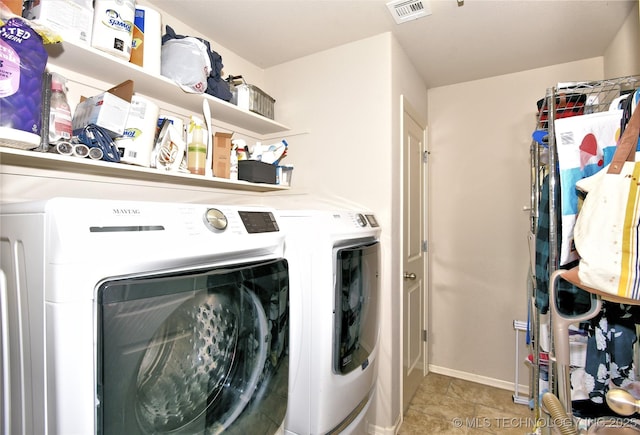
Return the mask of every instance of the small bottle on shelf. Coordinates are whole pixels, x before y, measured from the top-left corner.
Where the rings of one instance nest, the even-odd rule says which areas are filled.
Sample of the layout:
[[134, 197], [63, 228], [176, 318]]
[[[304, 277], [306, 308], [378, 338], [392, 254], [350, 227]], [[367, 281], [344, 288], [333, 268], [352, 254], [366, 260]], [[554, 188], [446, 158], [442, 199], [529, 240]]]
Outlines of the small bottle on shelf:
[[231, 150], [230, 161], [230, 177], [228, 177], [232, 180], [238, 180], [238, 162], [237, 149], [235, 145], [233, 145]]
[[190, 126], [192, 138], [187, 148], [187, 165], [190, 173], [200, 175], [205, 175], [206, 155], [207, 147], [203, 140], [203, 127], [192, 120]]
[[49, 126], [49, 142], [52, 144], [62, 141], [69, 141], [72, 136], [72, 119], [70, 107], [67, 100], [65, 89], [66, 78], [56, 73], [52, 73], [51, 78], [51, 92]]

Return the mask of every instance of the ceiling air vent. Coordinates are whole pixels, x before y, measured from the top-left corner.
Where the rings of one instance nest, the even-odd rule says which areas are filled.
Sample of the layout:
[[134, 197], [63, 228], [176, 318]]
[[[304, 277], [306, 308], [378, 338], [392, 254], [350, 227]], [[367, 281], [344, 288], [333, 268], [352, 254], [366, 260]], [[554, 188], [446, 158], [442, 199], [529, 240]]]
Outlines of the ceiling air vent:
[[431, 15], [430, 7], [426, 5], [424, 0], [395, 0], [387, 3], [387, 5], [397, 24], [399, 24], [425, 16]]

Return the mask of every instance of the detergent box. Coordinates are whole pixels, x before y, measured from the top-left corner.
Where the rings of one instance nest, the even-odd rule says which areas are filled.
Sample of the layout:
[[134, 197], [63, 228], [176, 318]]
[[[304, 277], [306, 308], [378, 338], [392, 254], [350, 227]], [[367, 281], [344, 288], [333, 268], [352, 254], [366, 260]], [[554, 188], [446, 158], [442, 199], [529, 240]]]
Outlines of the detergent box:
[[133, 95], [133, 81], [128, 80], [96, 96], [81, 99], [75, 110], [72, 121], [73, 130], [73, 134], [76, 135], [86, 126], [90, 124], [94, 124], [105, 129], [114, 137], [121, 136], [125, 130], [131, 104], [131, 100]]

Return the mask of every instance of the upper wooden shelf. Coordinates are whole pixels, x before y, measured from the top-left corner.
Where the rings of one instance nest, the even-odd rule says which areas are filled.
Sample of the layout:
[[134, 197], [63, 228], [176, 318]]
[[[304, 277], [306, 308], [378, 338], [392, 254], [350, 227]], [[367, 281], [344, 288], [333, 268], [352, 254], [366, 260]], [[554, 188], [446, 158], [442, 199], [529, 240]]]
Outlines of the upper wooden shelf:
[[262, 135], [266, 135], [289, 131], [289, 128], [270, 119], [246, 110], [241, 109], [232, 104], [207, 94], [190, 94], [185, 92], [171, 80], [163, 76], [150, 74], [137, 65], [122, 60], [87, 46], [78, 45], [71, 42], [64, 42], [57, 44], [46, 45], [49, 56], [49, 62], [57, 66], [71, 70], [80, 74], [95, 78], [115, 85], [126, 80], [133, 80], [135, 92], [181, 107], [194, 113], [200, 113], [202, 109], [202, 98], [208, 98], [213, 119]]

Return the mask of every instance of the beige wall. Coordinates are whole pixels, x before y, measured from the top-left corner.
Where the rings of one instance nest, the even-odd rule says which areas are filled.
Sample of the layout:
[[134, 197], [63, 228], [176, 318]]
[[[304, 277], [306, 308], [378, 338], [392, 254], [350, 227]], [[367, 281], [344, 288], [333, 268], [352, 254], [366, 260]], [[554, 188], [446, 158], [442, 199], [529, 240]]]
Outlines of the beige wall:
[[630, 75], [640, 74], [640, 31], [639, 8], [637, 4], [629, 15], [618, 33], [606, 50], [604, 56], [604, 72], [606, 78], [611, 78], [622, 77]]
[[[431, 163], [429, 168], [431, 277], [432, 282], [429, 321], [432, 370], [512, 389], [515, 350], [513, 320], [526, 320], [526, 283], [529, 261], [527, 241], [529, 218], [523, 207], [529, 206], [529, 144], [535, 121], [536, 101], [544, 95], [546, 88], [560, 81], [593, 80], [604, 78], [602, 57], [430, 90], [426, 107], [425, 91], [403, 51], [392, 37], [381, 35], [290, 62], [266, 71], [265, 81], [278, 100], [278, 120], [295, 128], [290, 138], [290, 161], [295, 164], [293, 189], [288, 195], [272, 195], [265, 201], [314, 207], [320, 204], [368, 207], [377, 213], [383, 225], [385, 290], [376, 420], [378, 434], [389, 430], [401, 416], [401, 343], [400, 254], [401, 227], [400, 174], [400, 95], [404, 95], [421, 114], [429, 116]], [[327, 155], [336, 156], [329, 166], [324, 165]], [[520, 382], [528, 383], [525, 368]], [[386, 84], [391, 76], [391, 94]]]
[[431, 153], [430, 195], [431, 207], [430, 221], [431, 293], [430, 341], [432, 370], [482, 382], [509, 387], [514, 375], [514, 339], [513, 320], [527, 321], [526, 284], [529, 261], [527, 239], [530, 218], [523, 208], [529, 205], [529, 150], [532, 133], [535, 127], [536, 101], [544, 96], [547, 88], [561, 81], [594, 80], [603, 78], [603, 65], [601, 57], [429, 90], [429, 138]]

